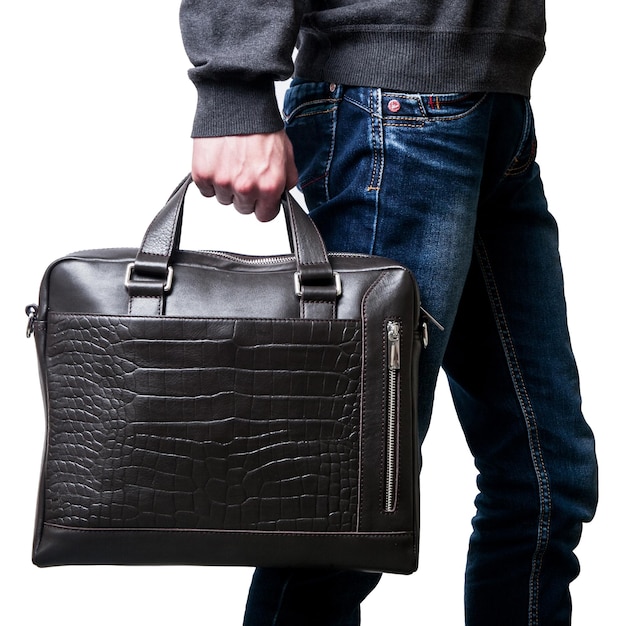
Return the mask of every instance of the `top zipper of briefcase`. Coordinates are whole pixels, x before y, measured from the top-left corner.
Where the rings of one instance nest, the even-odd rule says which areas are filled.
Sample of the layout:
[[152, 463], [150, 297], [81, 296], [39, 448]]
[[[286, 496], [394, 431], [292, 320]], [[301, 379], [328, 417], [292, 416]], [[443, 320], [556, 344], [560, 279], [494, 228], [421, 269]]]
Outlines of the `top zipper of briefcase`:
[[[289, 254], [270, 256], [249, 256], [242, 254], [210, 250], [203, 250], [202, 253], [252, 265], [266, 265], [283, 263], [295, 258], [294, 254]], [[369, 255], [354, 253], [340, 253], [332, 252], [328, 255], [332, 257], [355, 258], [367, 258]]]

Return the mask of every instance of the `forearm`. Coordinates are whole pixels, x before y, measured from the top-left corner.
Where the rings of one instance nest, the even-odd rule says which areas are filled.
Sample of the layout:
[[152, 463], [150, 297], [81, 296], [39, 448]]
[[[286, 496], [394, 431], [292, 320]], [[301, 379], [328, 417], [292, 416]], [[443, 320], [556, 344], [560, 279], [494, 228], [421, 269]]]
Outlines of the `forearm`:
[[180, 22], [184, 45], [193, 67], [188, 74], [198, 90], [198, 102], [192, 136], [203, 137], [275, 132], [283, 126], [274, 91], [274, 81], [287, 79], [293, 72], [292, 56], [301, 18], [303, 1], [297, 0], [183, 0], [180, 10]]

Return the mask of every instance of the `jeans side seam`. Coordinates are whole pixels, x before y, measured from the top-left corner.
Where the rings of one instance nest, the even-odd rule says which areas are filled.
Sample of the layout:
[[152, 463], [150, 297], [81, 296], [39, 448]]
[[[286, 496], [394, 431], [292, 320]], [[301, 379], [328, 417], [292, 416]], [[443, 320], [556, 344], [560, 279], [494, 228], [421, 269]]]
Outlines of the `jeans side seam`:
[[552, 499], [547, 471], [540, 442], [536, 415], [526, 386], [505, 314], [485, 244], [477, 232], [475, 250], [484, 280], [496, 325], [518, 401], [526, 427], [530, 452], [538, 487], [539, 507], [537, 538], [534, 554], [532, 558], [529, 587], [528, 626], [539, 626], [539, 583], [543, 559], [548, 543], [550, 531]]

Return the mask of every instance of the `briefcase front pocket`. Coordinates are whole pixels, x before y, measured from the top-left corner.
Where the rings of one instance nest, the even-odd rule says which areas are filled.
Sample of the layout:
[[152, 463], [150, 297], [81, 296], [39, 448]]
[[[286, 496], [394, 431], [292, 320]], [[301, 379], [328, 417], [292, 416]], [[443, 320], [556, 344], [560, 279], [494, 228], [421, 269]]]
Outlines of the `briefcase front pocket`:
[[357, 530], [361, 356], [361, 327], [356, 321], [200, 319], [117, 317], [50, 314], [47, 347], [50, 424], [45, 486], [46, 524], [79, 529], [106, 528], [167, 528], [320, 532]]

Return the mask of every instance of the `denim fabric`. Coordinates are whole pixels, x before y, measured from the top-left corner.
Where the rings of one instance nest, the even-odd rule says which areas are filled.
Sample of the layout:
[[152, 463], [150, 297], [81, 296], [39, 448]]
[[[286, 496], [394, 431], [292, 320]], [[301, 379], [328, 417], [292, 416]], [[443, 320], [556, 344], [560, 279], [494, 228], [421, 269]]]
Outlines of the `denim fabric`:
[[[459, 418], [480, 475], [466, 573], [466, 624], [472, 626], [569, 625], [571, 608], [568, 587], [579, 571], [573, 551], [580, 538], [582, 522], [592, 518], [598, 498], [594, 438], [581, 413], [578, 375], [569, 340], [556, 223], [548, 211], [537, 164], [533, 118], [528, 98], [504, 94], [454, 94], [422, 95], [295, 81], [286, 96], [285, 114], [308, 207], [330, 250], [376, 254], [396, 259], [415, 272], [425, 309], [446, 328], [442, 332], [431, 326], [431, 340], [420, 364], [419, 419], [421, 440], [428, 430], [436, 379], [441, 366], [447, 375]], [[256, 570], [246, 614], [246, 626], [309, 624], [351, 626], [359, 623], [358, 602], [377, 584], [377, 574], [341, 572], [342, 585], [329, 573]], [[314, 607], [318, 619], [307, 621]]]

